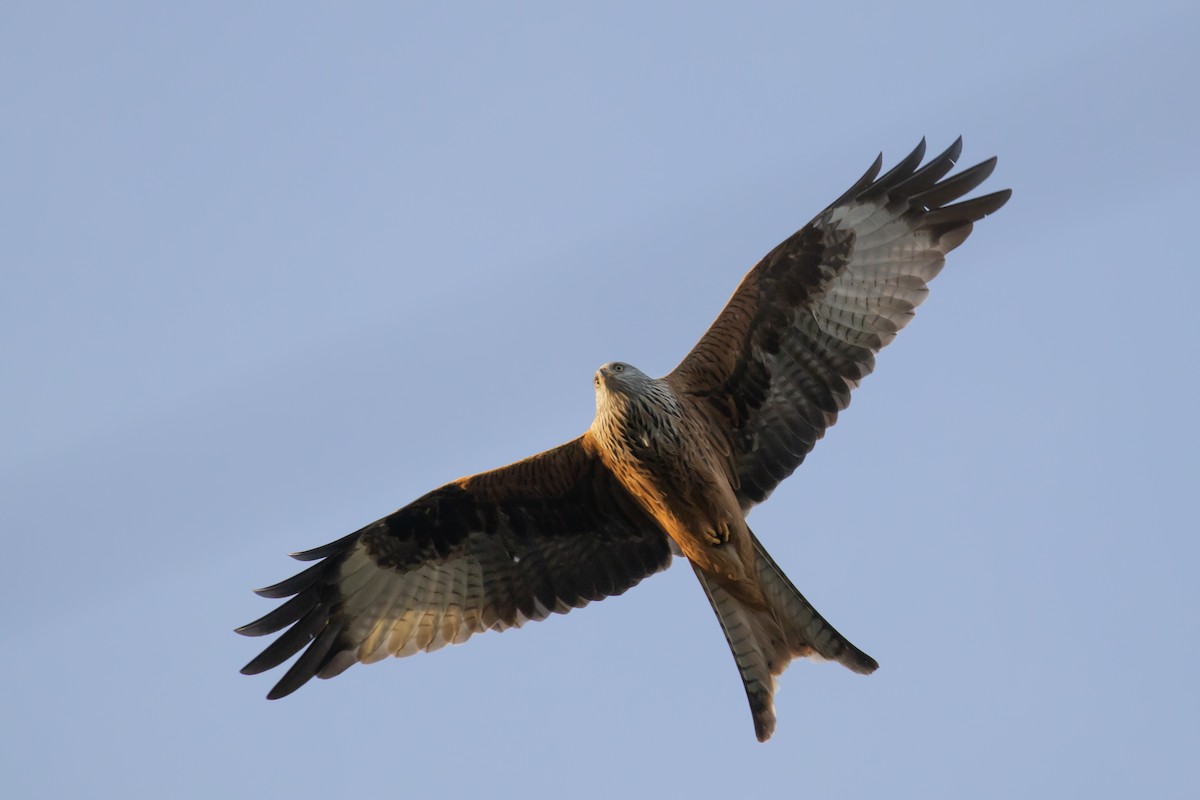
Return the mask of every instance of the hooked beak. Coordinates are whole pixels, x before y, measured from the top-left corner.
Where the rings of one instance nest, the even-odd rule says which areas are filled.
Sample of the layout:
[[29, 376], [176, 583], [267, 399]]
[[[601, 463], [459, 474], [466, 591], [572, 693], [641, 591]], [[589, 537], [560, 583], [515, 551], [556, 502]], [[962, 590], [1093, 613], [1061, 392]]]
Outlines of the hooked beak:
[[608, 383], [615, 375], [614, 371], [607, 364], [599, 368], [595, 374], [594, 382], [597, 388], [603, 386], [607, 387]]

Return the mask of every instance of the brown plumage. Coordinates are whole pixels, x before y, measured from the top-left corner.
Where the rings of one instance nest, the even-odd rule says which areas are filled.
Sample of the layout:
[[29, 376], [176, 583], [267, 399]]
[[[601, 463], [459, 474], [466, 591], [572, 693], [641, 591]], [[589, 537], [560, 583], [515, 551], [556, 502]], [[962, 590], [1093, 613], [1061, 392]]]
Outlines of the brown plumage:
[[317, 564], [258, 594], [290, 600], [238, 632], [257, 636], [288, 629], [242, 670], [249, 675], [273, 668], [304, 650], [268, 696], [284, 697], [315, 676], [327, 679], [353, 665], [460, 643], [476, 632], [507, 629], [622, 592], [670, 563], [673, 550], [689, 560], [721, 624], [744, 682], [759, 740], [767, 740], [774, 729], [773, 682], [794, 657], [814, 657], [838, 662], [859, 673], [871, 673], [878, 665], [830, 626], [792, 585], [747, 526], [744, 515], [797, 467], [850, 400], [850, 392], [872, 370], [875, 356], [909, 320], [950, 251], [967, 239], [974, 222], [1002, 207], [1009, 190], [955, 203], [990, 175], [995, 158], [947, 178], [961, 151], [961, 140], [922, 167], [924, 140], [911, 154], [880, 178], [881, 158], [845, 194], [753, 267], [701, 341], [667, 377], [655, 380], [625, 363], [604, 364], [596, 374], [597, 414], [589, 430], [573, 441], [517, 463], [450, 483], [341, 540], [294, 556]]

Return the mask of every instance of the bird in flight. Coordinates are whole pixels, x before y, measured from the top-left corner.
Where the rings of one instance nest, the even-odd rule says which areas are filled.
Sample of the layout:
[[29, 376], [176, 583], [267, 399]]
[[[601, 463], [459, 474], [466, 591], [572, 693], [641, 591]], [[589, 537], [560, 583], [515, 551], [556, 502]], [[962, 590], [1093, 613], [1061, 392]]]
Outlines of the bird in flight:
[[976, 222], [1006, 204], [1010, 189], [959, 202], [993, 172], [995, 157], [947, 178], [961, 155], [961, 138], [923, 166], [925, 142], [881, 177], [882, 155], [844, 194], [752, 268], [707, 332], [674, 370], [658, 380], [623, 362], [604, 363], [595, 374], [596, 415], [589, 429], [568, 443], [495, 470], [461, 478], [330, 544], [292, 555], [312, 566], [256, 593], [289, 600], [237, 632], [254, 637], [286, 630], [241, 670], [247, 675], [271, 670], [303, 650], [267, 697], [286, 697], [314, 677], [331, 678], [351, 666], [461, 643], [477, 632], [512, 628], [622, 593], [681, 555], [689, 562], [719, 620], [743, 681], [759, 741], [767, 741], [776, 726], [773, 696], [776, 678], [795, 657], [835, 661], [860, 674], [873, 673], [878, 663], [835, 630], [792, 584], [748, 526], [745, 516], [795, 470], [849, 402], [852, 390], [873, 370], [875, 355], [909, 322], [949, 252], [964, 242]]

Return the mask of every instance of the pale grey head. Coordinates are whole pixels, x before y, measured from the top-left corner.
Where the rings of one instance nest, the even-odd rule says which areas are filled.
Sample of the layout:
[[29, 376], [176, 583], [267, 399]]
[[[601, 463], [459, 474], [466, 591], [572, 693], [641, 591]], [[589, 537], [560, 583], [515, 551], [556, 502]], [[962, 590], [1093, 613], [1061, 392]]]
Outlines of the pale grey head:
[[660, 416], [664, 413], [674, 417], [680, 417], [680, 405], [665, 381], [652, 378], [630, 364], [623, 362], [610, 362], [601, 366], [596, 372], [594, 378], [598, 421], [616, 423], [621, 426], [632, 417]]
[[605, 392], [610, 392], [630, 396], [641, 394], [650, 389], [657, 382], [632, 365], [622, 362], [610, 362], [599, 367], [594, 376], [594, 384], [598, 395]]

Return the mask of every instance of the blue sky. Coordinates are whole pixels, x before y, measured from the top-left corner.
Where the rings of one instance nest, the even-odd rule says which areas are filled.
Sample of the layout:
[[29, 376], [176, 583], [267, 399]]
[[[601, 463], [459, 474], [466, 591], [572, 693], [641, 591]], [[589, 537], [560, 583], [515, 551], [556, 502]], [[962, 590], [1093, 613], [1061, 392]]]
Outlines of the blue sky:
[[[1193, 194], [1200, 175], [1195, 4], [863, 4], [606, 4], [604, 10], [528, 5], [298, 7], [293, 4], [7, 4], [0, 14], [0, 271], [1, 526], [6, 557], [0, 596], [10, 618], [0, 631], [0, 773], [15, 797], [152, 796], [654, 796], [799, 793], [814, 796], [1194, 796], [1200, 787], [1195, 495], [1198, 461]], [[457, 476], [502, 464], [576, 436], [592, 419], [592, 370], [616, 358], [661, 375], [693, 345], [752, 263], [843, 191], [882, 149], [890, 165], [925, 135], [936, 151], [962, 133], [965, 163], [1001, 157], [988, 189], [1014, 188], [1014, 199], [953, 255], [927, 301], [807, 463], [752, 517], [756, 532], [814, 605], [883, 665], [871, 678], [799, 661], [782, 677], [776, 738], [757, 744], [734, 664], [698, 585], [683, 565], [586, 610], [426, 656], [357, 668], [274, 704], [263, 699], [272, 679], [236, 673], [261, 645], [231, 632], [272, 607], [248, 591], [292, 574], [288, 552], [329, 542]]]

